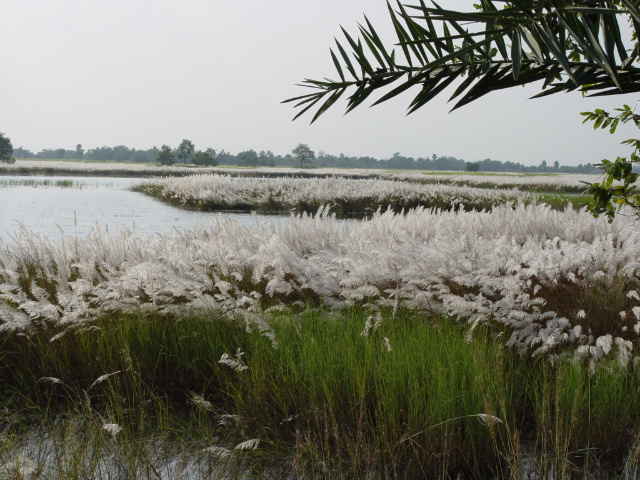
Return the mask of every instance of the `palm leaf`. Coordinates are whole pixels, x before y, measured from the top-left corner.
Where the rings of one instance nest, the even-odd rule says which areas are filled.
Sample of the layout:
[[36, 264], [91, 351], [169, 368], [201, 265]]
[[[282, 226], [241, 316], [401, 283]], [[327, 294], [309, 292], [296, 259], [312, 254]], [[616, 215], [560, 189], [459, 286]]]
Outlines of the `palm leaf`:
[[[403, 5], [397, 0], [397, 9], [393, 9], [388, 1], [387, 6], [404, 62], [396, 61], [395, 50], [387, 48], [368, 19], [359, 28], [360, 39], [353, 37], [342, 28], [351, 55], [336, 39], [337, 51], [331, 50], [331, 57], [341, 80], [304, 80], [303, 85], [320, 91], [286, 100], [302, 110], [296, 117], [322, 102], [313, 117], [312, 123], [334, 105], [347, 89], [357, 87], [348, 99], [347, 113], [360, 105], [375, 91], [390, 86], [373, 104], [383, 103], [421, 84], [423, 88], [413, 97], [408, 109], [409, 113], [423, 107], [457, 80], [461, 81], [449, 99], [457, 99], [454, 110], [494, 91], [542, 81], [542, 90], [535, 98], [567, 91], [578, 90], [593, 96], [639, 91], [640, 69], [636, 66], [640, 53], [638, 42], [619, 26], [620, 19], [631, 19], [632, 34], [640, 31], [640, 13], [635, 0], [607, 0], [600, 2], [581, 0], [482, 0], [478, 11], [466, 12], [442, 9], [435, 1], [428, 7], [424, 0], [418, 0], [418, 5]], [[355, 79], [346, 82], [344, 69]], [[372, 64], [381, 67], [374, 71]]]

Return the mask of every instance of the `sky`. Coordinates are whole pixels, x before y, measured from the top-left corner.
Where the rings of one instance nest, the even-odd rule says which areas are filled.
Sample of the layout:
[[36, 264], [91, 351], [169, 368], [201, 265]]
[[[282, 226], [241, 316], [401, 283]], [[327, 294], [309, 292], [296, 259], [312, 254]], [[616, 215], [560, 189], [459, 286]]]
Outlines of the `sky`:
[[[5, 0], [2, 6], [3, 26], [0, 30], [0, 131], [10, 137], [14, 146], [38, 151], [44, 148], [74, 149], [78, 143], [86, 149], [119, 145], [142, 149], [165, 144], [175, 147], [185, 138], [192, 140], [197, 149], [213, 148], [234, 153], [251, 149], [285, 155], [301, 142], [327, 154], [389, 158], [396, 152], [411, 157], [450, 156], [472, 161], [489, 158], [538, 166], [545, 159], [548, 164], [579, 165], [630, 154], [619, 142], [639, 135], [630, 125], [620, 127], [614, 136], [582, 124], [580, 112], [602, 108], [610, 110], [625, 103], [635, 107], [639, 94], [596, 99], [582, 98], [579, 93], [561, 94], [534, 100], [527, 99], [540, 91], [540, 85], [492, 93], [454, 112], [444, 95], [411, 115], [406, 114], [410, 93], [373, 108], [366, 104], [344, 116], [346, 101], [341, 101], [311, 126], [309, 114], [291, 122], [296, 111], [282, 100], [307, 93], [307, 89], [297, 86], [304, 78], [338, 78], [329, 53], [335, 38], [342, 40], [340, 25], [354, 35], [365, 14], [388, 45], [395, 41], [385, 1], [381, 0], [88, 0]], [[472, 0], [441, 0], [442, 8], [472, 9]]]

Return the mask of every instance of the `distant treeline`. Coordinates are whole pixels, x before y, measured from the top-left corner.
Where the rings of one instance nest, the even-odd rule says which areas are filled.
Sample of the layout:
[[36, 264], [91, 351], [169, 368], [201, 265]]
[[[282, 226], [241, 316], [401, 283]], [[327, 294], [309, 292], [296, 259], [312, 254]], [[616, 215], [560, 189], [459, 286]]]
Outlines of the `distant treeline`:
[[150, 163], [155, 162], [159, 151], [157, 147], [144, 150], [131, 149], [123, 145], [112, 147], [100, 147], [84, 151], [82, 144], [78, 144], [75, 150], [69, 150], [61, 148], [55, 149], [44, 149], [36, 153], [21, 147], [13, 150], [13, 157], [28, 159], [32, 158], [45, 159], [70, 160], [82, 160], [128, 162]]
[[[453, 157], [433, 155], [426, 157], [412, 158], [396, 153], [389, 159], [378, 159], [371, 157], [353, 157], [342, 154], [336, 156], [320, 151], [312, 163], [312, 167], [399, 169], [461, 171], [504, 172], [593, 173], [600, 172], [593, 164], [573, 166], [561, 166], [557, 161], [550, 165], [544, 159], [538, 166], [528, 166], [510, 161], [502, 162], [488, 158], [480, 161], [470, 162]], [[79, 143], [75, 150], [57, 149], [44, 149], [36, 153], [21, 147], [13, 150], [13, 158], [33, 158], [67, 160], [79, 160], [156, 163], [159, 149], [155, 147], [145, 150], [131, 149], [123, 145], [114, 147], [102, 147], [86, 150]], [[300, 165], [299, 160], [291, 154], [275, 155], [270, 150], [257, 152], [253, 150], [243, 151], [234, 155], [222, 149], [217, 156], [220, 165], [257, 166], [278, 166], [295, 167]]]

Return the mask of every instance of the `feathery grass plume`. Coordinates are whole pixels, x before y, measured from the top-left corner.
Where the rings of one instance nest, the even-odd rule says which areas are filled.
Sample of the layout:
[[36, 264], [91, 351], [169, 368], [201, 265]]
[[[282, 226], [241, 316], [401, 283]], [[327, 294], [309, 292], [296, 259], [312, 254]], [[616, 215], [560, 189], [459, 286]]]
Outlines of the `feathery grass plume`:
[[50, 338], [48, 342], [52, 343], [58, 340], [67, 334], [68, 330], [63, 330]]
[[235, 357], [231, 356], [227, 353], [223, 353], [218, 363], [224, 364], [239, 372], [246, 370], [249, 368], [242, 359], [242, 357], [244, 354], [239, 346], [236, 352]]
[[225, 458], [230, 456], [233, 455], [233, 451], [224, 447], [217, 446], [213, 446], [207, 447], [204, 451], [213, 455], [220, 458]]
[[[570, 208], [559, 212], [545, 205], [514, 205], [495, 206], [492, 211], [456, 212], [416, 208], [400, 214], [380, 209], [367, 221], [340, 226], [322, 211], [319, 215], [297, 215], [280, 224], [243, 226], [227, 218], [216, 217], [209, 226], [145, 238], [123, 228], [115, 237], [96, 229], [76, 243], [61, 239], [58, 243], [22, 229], [0, 252], [0, 331], [26, 332], [45, 329], [56, 332], [87, 325], [104, 312], [152, 311], [162, 313], [181, 308], [207, 308], [233, 316], [242, 311], [251, 314], [248, 323], [276, 344], [276, 337], [259, 312], [271, 309], [298, 309], [309, 305], [335, 309], [365, 302], [377, 307], [402, 308], [445, 313], [466, 322], [489, 325], [508, 335], [507, 345], [536, 356], [559, 355], [585, 345], [595, 347], [597, 338], [611, 334], [612, 346], [600, 359], [615, 355], [621, 339], [637, 345], [640, 328], [639, 284], [640, 233], [631, 218], [619, 217], [611, 224]], [[628, 312], [624, 318], [616, 312]]]
[[235, 446], [234, 450], [244, 450], [249, 449], [256, 450], [261, 440], [257, 438], [256, 438], [254, 439], [247, 440]]
[[380, 325], [382, 320], [379, 310], [375, 315], [369, 315], [365, 322], [364, 328], [360, 335], [364, 337], [368, 337], [370, 333], [375, 332]]
[[262, 317], [257, 315], [250, 312], [240, 311], [245, 321], [246, 327], [248, 332], [251, 332], [252, 326], [256, 327], [261, 335], [269, 339], [274, 349], [278, 349], [278, 342], [275, 333], [273, 329]]
[[104, 425], [103, 423], [103, 428], [107, 433], [113, 437], [117, 436], [116, 435], [122, 431], [122, 429], [118, 424], [114, 423], [105, 423]]
[[40, 381], [47, 382], [53, 384], [64, 384], [60, 379], [53, 377], [42, 377], [38, 380]]
[[498, 424], [503, 424], [504, 422], [499, 418], [493, 415], [483, 414], [476, 414], [476, 416], [480, 421], [483, 425], [492, 426]]
[[95, 380], [90, 386], [87, 390], [89, 390], [95, 386], [103, 382], [109, 378], [118, 374], [122, 372], [120, 371], [116, 371], [111, 373], [102, 375]]
[[467, 186], [416, 183], [379, 179], [348, 178], [342, 175], [322, 178], [299, 178], [293, 177], [236, 179], [228, 175], [201, 174], [177, 178], [153, 179], [137, 187], [141, 191], [172, 203], [207, 210], [257, 210], [271, 212], [288, 212], [292, 209], [302, 212], [316, 212], [322, 217], [327, 205], [331, 205], [334, 212], [349, 215], [366, 215], [373, 207], [384, 206], [391, 207], [396, 211], [421, 205], [429, 208], [464, 209], [489, 209], [498, 204], [521, 201], [531, 202], [536, 197], [530, 193], [503, 189], [477, 189]]
[[191, 397], [191, 402], [199, 408], [203, 409], [207, 411], [214, 411], [213, 406], [210, 401], [205, 400], [203, 396], [192, 392]]

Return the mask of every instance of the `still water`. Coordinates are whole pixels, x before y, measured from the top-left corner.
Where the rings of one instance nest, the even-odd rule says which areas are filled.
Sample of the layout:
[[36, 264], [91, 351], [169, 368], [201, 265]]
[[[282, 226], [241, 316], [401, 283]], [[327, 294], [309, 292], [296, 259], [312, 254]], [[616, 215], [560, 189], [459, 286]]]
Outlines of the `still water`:
[[[64, 177], [22, 176], [0, 176], [0, 240], [9, 241], [12, 235], [22, 224], [29, 230], [59, 239], [61, 232], [80, 237], [86, 236], [97, 224], [102, 231], [114, 234], [120, 225], [134, 230], [137, 236], [149, 236], [155, 233], [167, 234], [174, 229], [190, 229], [198, 224], [207, 226], [218, 213], [187, 211], [168, 205], [139, 193], [130, 191], [131, 187], [145, 180], [138, 178]], [[287, 217], [278, 217], [243, 214], [224, 213], [238, 222], [247, 225], [269, 221], [284, 221]], [[73, 182], [73, 186], [63, 187], [50, 183], [66, 180]], [[36, 185], [24, 185], [25, 181]], [[49, 181], [49, 185], [41, 184]]]

